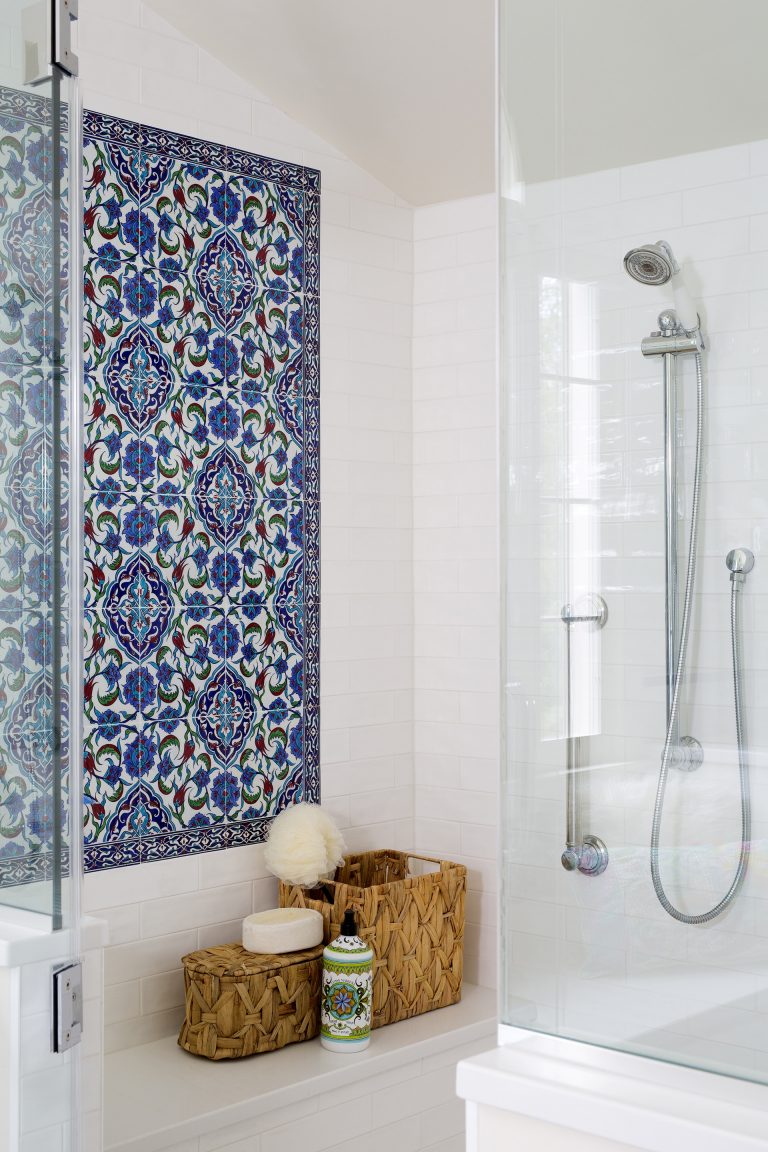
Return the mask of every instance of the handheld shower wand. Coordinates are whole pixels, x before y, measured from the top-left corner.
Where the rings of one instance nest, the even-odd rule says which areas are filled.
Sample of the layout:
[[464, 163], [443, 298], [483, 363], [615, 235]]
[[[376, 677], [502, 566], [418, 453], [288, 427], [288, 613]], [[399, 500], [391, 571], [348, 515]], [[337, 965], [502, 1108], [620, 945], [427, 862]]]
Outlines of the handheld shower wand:
[[645, 285], [658, 286], [671, 282], [674, 306], [680, 325], [686, 332], [690, 333], [700, 328], [700, 318], [685, 284], [680, 267], [669, 244], [664, 240], [631, 249], [624, 257], [624, 266], [629, 275], [637, 282]]

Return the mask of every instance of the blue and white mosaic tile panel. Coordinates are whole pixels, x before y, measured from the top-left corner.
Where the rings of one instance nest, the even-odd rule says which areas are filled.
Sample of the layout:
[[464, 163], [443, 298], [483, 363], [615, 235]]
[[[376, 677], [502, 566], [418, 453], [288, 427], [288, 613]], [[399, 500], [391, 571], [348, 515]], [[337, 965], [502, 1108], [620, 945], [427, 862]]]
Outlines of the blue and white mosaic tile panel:
[[319, 175], [316, 171], [87, 111], [84, 117], [84, 357], [86, 404], [85, 453], [85, 865], [90, 870], [261, 841], [273, 816], [291, 802], [319, 799]]

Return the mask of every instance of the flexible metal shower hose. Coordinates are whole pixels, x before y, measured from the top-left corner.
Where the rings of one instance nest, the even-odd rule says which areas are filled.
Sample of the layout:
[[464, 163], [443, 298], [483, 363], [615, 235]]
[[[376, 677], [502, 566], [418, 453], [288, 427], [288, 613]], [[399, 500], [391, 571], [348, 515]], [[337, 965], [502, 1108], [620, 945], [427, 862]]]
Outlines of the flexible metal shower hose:
[[661, 762], [652, 825], [650, 855], [652, 881], [658, 901], [669, 915], [684, 924], [703, 924], [719, 916], [731, 903], [740, 889], [747, 871], [751, 837], [751, 803], [748, 759], [745, 747], [741, 691], [741, 659], [739, 603], [741, 581], [732, 579], [730, 613], [734, 700], [741, 798], [741, 846], [738, 864], [728, 891], [714, 907], [700, 914], [686, 914], [675, 907], [667, 897], [661, 878], [659, 864], [659, 845], [665, 793], [669, 771], [672, 742], [679, 705], [679, 696], [685, 669], [696, 571], [701, 480], [704, 411], [702, 358], [696, 353], [697, 405], [696, 448], [688, 559], [679, 651], [675, 672], [669, 719]]

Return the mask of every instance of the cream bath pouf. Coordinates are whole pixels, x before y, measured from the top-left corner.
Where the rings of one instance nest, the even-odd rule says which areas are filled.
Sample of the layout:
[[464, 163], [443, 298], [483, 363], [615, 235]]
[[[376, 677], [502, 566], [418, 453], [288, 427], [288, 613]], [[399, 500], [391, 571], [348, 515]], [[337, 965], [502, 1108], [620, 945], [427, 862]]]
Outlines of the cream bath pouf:
[[286, 809], [274, 819], [265, 849], [265, 863], [271, 872], [286, 883], [311, 887], [342, 863], [345, 846], [342, 836], [334, 821], [319, 805], [300, 803]]

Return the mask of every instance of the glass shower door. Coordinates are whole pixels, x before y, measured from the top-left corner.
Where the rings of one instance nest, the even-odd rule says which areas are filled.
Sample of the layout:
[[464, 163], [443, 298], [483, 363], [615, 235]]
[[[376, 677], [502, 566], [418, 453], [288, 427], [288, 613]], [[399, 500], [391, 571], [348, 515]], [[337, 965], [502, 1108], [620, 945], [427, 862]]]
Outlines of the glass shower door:
[[618, 0], [542, 0], [527, 9], [522, 37], [518, 4], [500, 4], [501, 268], [505, 584], [505, 772], [503, 802], [503, 1016], [506, 1024], [768, 1083], [768, 713], [765, 704], [768, 652], [768, 126], [764, 62], [768, 9], [760, 0], [736, 0], [735, 4]]
[[54, 974], [72, 963], [78, 952], [79, 779], [70, 762], [71, 749], [78, 746], [79, 684], [78, 623], [70, 610], [71, 588], [77, 588], [77, 548], [70, 545], [70, 532], [80, 519], [69, 483], [69, 463], [81, 418], [72, 398], [78, 395], [79, 335], [79, 248], [70, 249], [71, 221], [79, 221], [78, 168], [80, 118], [67, 43], [72, 4], [66, 0], [4, 0], [0, 8], [0, 1152], [62, 1151], [79, 1148], [77, 1113], [78, 1050], [53, 1039]]
[[71, 356], [69, 347], [68, 234], [70, 78], [42, 62], [38, 23], [45, 12], [43, 5], [15, 2], [3, 4], [0, 44], [4, 63], [0, 68], [0, 903], [51, 915], [54, 929], [62, 926], [68, 916], [64, 877], [69, 874], [67, 686], [69, 672], [67, 591], [68, 471], [66, 412]]

